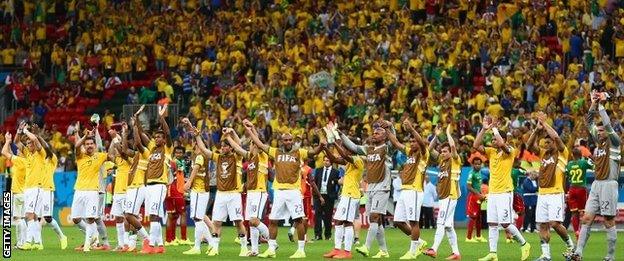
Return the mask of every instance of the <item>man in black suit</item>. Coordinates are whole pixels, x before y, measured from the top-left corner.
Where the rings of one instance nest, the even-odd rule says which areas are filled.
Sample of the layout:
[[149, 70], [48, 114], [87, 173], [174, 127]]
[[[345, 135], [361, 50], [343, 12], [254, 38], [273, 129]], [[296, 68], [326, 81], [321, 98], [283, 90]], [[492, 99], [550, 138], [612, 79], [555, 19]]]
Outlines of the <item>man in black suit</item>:
[[314, 204], [315, 210], [315, 240], [322, 240], [321, 236], [323, 225], [325, 230], [324, 236], [327, 241], [331, 238], [332, 228], [332, 224], [331, 226], [334, 203], [338, 195], [339, 185], [338, 183], [339, 179], [339, 173], [337, 169], [332, 167], [331, 162], [326, 156], [324, 159], [324, 166], [320, 168], [315, 169], [314, 176], [315, 182], [325, 203], [324, 205], [321, 204], [319, 199], [315, 198]]

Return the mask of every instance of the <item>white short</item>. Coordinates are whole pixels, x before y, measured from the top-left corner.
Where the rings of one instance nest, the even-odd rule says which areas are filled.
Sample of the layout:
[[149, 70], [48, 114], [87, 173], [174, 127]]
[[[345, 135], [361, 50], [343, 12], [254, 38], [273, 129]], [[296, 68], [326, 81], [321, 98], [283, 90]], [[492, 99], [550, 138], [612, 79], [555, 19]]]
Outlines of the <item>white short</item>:
[[439, 201], [439, 206], [437, 218], [437, 225], [440, 226], [449, 227], [453, 227], [454, 225], [454, 218], [457, 201], [456, 199], [452, 199], [448, 197], [447, 198], [440, 200]]
[[511, 224], [513, 217], [513, 192], [507, 192], [503, 193], [498, 193], [494, 194], [489, 192], [487, 199], [487, 223], [506, 224]]
[[146, 186], [146, 195], [145, 199], [146, 209], [146, 215], [156, 215], [164, 219], [165, 217], [164, 201], [167, 193], [167, 188], [165, 184], [154, 184]]
[[412, 190], [402, 190], [396, 204], [393, 221], [398, 222], [414, 221], [418, 222], [420, 217], [421, 208], [423, 200], [423, 193]]
[[550, 221], [554, 221], [563, 222], [564, 218], [564, 213], [565, 209], [564, 198], [565, 197], [563, 193], [559, 193], [555, 194], [548, 194], [538, 195], [537, 203], [536, 208], [536, 219], [535, 219], [537, 223], [545, 223]]
[[387, 213], [390, 194], [390, 191], [369, 191], [367, 195], [368, 195], [368, 199], [366, 205], [366, 210], [368, 214], [373, 213], [385, 215]]
[[143, 205], [145, 200], [146, 188], [145, 186], [142, 186], [138, 188], [128, 188], [126, 192], [126, 199], [125, 203], [124, 212], [128, 214], [132, 214], [136, 216], [138, 216], [140, 212], [141, 205]]
[[51, 216], [53, 215], [54, 201], [54, 191], [51, 191], [43, 189], [41, 194], [42, 196], [42, 216], [44, 217]]
[[24, 208], [24, 195], [25, 194], [22, 193], [18, 194], [13, 194], [12, 203], [12, 208], [11, 212], [14, 218], [21, 218], [25, 217]]
[[124, 215], [124, 209], [126, 198], [126, 194], [116, 194], [114, 195], [113, 196], [113, 200], [110, 212], [110, 215], [114, 217], [123, 217]]
[[210, 192], [201, 192], [191, 191], [190, 194], [190, 217], [194, 219], [204, 220], [203, 219], [206, 214], [207, 209], [210, 196]]
[[217, 191], [216, 194], [214, 204], [212, 217], [214, 221], [218, 221], [225, 222], [229, 215], [229, 219], [233, 221], [243, 219], [242, 212], [242, 201], [241, 194], [236, 192], [225, 192]]
[[98, 217], [99, 217], [103, 218], [105, 214], [106, 196], [106, 193], [103, 193], [99, 192], [98, 197]]
[[343, 221], [353, 222], [358, 215], [359, 217], [359, 199], [352, 198], [347, 196], [340, 196], [340, 199], [336, 208], [334, 215], [334, 220]]
[[43, 198], [43, 194], [42, 196], [43, 190], [40, 188], [36, 187], [34, 188], [30, 188], [25, 190], [24, 193], [24, 212], [27, 213], [33, 213], [38, 216], [41, 216], [42, 212]]
[[99, 218], [98, 211], [99, 191], [75, 191], [73, 200], [71, 208], [71, 218]]
[[302, 195], [300, 190], [296, 189], [292, 189], [288, 190], [274, 190], [273, 204], [272, 205], [271, 212], [269, 216], [269, 220], [286, 220], [290, 218], [295, 219], [300, 218], [304, 216], [303, 201]]
[[245, 212], [245, 220], [250, 220], [251, 218], [255, 218], [262, 219], [264, 212], [265, 207], [268, 197], [268, 193], [259, 191], [252, 191], [247, 193]]

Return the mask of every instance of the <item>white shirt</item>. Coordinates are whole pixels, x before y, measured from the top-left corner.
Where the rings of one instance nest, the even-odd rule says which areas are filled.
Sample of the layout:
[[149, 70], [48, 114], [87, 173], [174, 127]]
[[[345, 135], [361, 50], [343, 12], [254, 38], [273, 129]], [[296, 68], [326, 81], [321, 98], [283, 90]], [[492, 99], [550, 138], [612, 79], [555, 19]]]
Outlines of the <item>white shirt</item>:
[[320, 193], [323, 194], [327, 194], [327, 186], [330, 174], [331, 174], [331, 167], [324, 167], [323, 170], [321, 177], [321, 184]]

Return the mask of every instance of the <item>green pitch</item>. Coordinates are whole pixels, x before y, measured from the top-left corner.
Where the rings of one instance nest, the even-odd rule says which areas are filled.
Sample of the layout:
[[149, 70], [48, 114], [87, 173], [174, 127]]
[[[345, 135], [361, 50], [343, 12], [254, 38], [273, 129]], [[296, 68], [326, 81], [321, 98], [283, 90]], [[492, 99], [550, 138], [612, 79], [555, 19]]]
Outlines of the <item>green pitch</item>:
[[[45, 249], [41, 251], [21, 251], [13, 248], [11, 259], [44, 261], [51, 260], [174, 260], [182, 259], [187, 260], [192, 259], [196, 260], [209, 258], [205, 254], [194, 256], [183, 255], [182, 252], [189, 249], [189, 246], [166, 247], [166, 254], [148, 256], [135, 253], [121, 253], [94, 251], [87, 253], [77, 252], [73, 250], [75, 246], [80, 245], [83, 241], [83, 235], [76, 227], [62, 227], [63, 231], [68, 238], [68, 249], [60, 250], [59, 241], [50, 227], [43, 227], [43, 233], [44, 245]], [[232, 227], [223, 228], [223, 235], [220, 248], [220, 256], [211, 259], [226, 260], [239, 260], [244, 259], [237, 256], [240, 246], [233, 241], [237, 234]], [[475, 260], [486, 255], [488, 251], [488, 243], [464, 243], [466, 229], [458, 229], [459, 247], [463, 260]], [[391, 259], [397, 259], [409, 249], [409, 239], [397, 229], [389, 229], [385, 231]], [[606, 253], [607, 244], [604, 232], [594, 232], [585, 251], [585, 260], [601, 260]], [[501, 230], [498, 246], [499, 260], [520, 260], [520, 250], [517, 243], [506, 243], [504, 234]], [[324, 240], [306, 244], [306, 254], [309, 260], [317, 260], [322, 259], [322, 255], [333, 248], [333, 240]], [[287, 228], [280, 228], [278, 240], [279, 248], [277, 252], [277, 259], [287, 259], [296, 249], [296, 244], [288, 241]], [[551, 252], [554, 260], [563, 260], [561, 253], [565, 250], [565, 246], [560, 238], [554, 232], [551, 236]], [[539, 236], [535, 233], [524, 233], [525, 237], [532, 246], [530, 260], [538, 258], [541, 254]], [[438, 259], [443, 260], [450, 254], [450, 247], [445, 237], [438, 252]], [[427, 241], [429, 247], [433, 242], [435, 230], [422, 230], [422, 238]], [[624, 258], [624, 233], [619, 232], [618, 252], [618, 258]], [[116, 246], [116, 233], [114, 228], [109, 228], [108, 233], [112, 246]], [[360, 233], [360, 239], [363, 243], [367, 231], [363, 229]], [[374, 243], [370, 254], [376, 254], [378, 244]], [[189, 227], [188, 234], [191, 240], [193, 236], [193, 228]], [[354, 259], [363, 260], [362, 256], [354, 252]], [[267, 249], [267, 244], [263, 244], [259, 247], [261, 252]], [[428, 256], [419, 256], [420, 260], [430, 260]], [[206, 252], [207, 246], [202, 245], [202, 252]], [[483, 236], [487, 238], [487, 230], [483, 230]], [[312, 238], [313, 232], [309, 230], [308, 237]], [[12, 240], [16, 240], [15, 233]]]

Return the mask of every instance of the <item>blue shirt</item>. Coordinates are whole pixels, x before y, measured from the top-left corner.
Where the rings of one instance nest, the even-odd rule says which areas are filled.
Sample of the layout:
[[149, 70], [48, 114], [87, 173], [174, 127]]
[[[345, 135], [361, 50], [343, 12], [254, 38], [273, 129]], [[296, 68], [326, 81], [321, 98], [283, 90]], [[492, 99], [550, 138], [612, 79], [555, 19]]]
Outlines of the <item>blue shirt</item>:
[[437, 195], [436, 186], [432, 184], [434, 183], [428, 182], [424, 187], [423, 205], [421, 206], [426, 207], [433, 207], [434, 203], [437, 198]]

